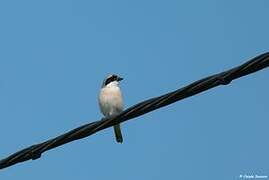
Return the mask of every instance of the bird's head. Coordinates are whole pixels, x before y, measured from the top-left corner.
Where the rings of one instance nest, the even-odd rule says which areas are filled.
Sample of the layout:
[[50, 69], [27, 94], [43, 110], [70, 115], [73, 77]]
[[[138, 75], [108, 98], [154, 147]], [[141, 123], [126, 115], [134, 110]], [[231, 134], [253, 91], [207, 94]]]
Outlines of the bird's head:
[[104, 80], [102, 86], [102, 87], [111, 86], [117, 86], [119, 82], [119, 81], [123, 80], [123, 78], [115, 74], [114, 74], [107, 76]]

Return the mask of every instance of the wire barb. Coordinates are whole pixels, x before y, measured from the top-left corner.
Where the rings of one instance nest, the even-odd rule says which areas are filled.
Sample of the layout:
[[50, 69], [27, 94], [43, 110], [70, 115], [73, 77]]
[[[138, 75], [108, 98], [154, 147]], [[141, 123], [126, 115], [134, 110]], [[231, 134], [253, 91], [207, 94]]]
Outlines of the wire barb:
[[172, 92], [162, 95], [158, 97], [152, 98], [139, 103], [127, 109], [120, 114], [114, 117], [106, 118], [90, 123], [83, 125], [68, 132], [59, 136], [39, 144], [33, 145], [15, 153], [1, 160], [0, 161], [0, 169], [3, 169], [12, 165], [32, 159], [33, 160], [40, 158], [43, 153], [49, 150], [73, 141], [84, 138], [104, 129], [123, 122], [134, 118], [168, 105], [176, 102], [183, 99], [194, 95], [215, 87], [221, 85], [227, 85], [233, 80], [241, 77], [255, 72], [265, 68], [269, 66], [269, 51], [256, 57], [241, 65], [231, 69], [202, 79], [192, 83], [189, 85]]

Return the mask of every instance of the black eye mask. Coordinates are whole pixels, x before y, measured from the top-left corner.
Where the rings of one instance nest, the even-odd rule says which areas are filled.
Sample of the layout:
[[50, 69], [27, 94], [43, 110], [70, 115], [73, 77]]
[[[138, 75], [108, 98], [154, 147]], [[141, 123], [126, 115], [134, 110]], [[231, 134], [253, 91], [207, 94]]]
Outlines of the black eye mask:
[[109, 83], [117, 80], [119, 78], [115, 75], [112, 75], [112, 76], [107, 79], [106, 78], [105, 85], [109, 84]]

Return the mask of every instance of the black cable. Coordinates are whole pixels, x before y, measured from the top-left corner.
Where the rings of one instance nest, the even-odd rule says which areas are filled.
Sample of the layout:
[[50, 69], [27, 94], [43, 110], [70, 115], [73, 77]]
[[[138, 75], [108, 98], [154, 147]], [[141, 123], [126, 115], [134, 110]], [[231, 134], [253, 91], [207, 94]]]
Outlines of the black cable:
[[39, 144], [33, 145], [15, 153], [5, 158], [0, 161], [0, 169], [8, 167], [18, 163], [32, 159], [33, 160], [40, 158], [42, 153], [49, 150], [70, 142], [76, 140], [89, 136], [99, 131], [117, 124], [142, 115], [154, 110], [170, 104], [180, 100], [194, 95], [212, 88], [221, 85], [227, 85], [233, 80], [265, 68], [269, 66], [269, 52], [267, 52], [258, 56], [239, 66], [223, 72], [204, 78], [184, 87], [172, 92], [165, 94], [161, 96], [149, 99], [135, 105], [127, 109], [120, 114], [114, 117], [109, 118], [105, 118], [101, 120], [97, 121], [81, 126], [66, 133], [55, 138], [51, 139]]

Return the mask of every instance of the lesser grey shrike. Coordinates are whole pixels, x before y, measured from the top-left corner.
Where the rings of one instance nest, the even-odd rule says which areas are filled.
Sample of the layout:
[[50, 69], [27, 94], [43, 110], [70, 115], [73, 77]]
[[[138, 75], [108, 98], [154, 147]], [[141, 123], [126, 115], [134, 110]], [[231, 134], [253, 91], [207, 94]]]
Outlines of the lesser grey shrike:
[[[119, 81], [123, 80], [123, 78], [122, 78], [117, 75], [113, 74], [114, 75], [110, 75], [106, 78], [104, 80], [100, 91], [98, 101], [99, 99], [99, 106], [101, 111], [105, 117], [115, 116], [123, 111], [123, 100], [121, 92], [119, 85]], [[117, 143], [122, 143], [123, 139], [121, 131], [120, 124], [118, 124], [114, 126], [114, 131]]]

